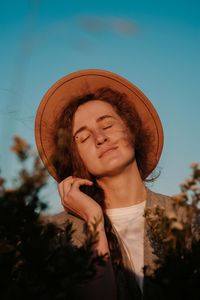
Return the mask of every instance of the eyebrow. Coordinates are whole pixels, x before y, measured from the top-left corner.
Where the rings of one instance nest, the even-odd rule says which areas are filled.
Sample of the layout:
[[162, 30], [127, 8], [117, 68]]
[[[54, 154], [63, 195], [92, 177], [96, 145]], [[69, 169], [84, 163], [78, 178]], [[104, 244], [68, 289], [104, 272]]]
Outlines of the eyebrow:
[[[102, 115], [104, 116], [100, 116], [99, 119], [98, 117], [96, 121], [97, 123], [102, 121], [103, 120], [107, 118], [114, 118], [115, 119], [113, 116], [109, 115]], [[87, 130], [89, 128], [87, 126], [83, 126], [81, 127], [74, 133], [73, 137], [77, 136], [76, 135], [84, 130]]]

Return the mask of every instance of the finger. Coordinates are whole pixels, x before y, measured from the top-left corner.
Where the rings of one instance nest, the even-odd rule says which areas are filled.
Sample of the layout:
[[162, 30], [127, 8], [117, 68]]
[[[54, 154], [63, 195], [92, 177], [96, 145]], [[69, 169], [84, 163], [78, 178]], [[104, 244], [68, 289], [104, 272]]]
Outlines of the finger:
[[60, 182], [58, 185], [58, 191], [61, 199], [62, 197], [63, 199], [63, 182]]
[[74, 179], [73, 178], [72, 176], [69, 176], [58, 184], [58, 189], [61, 199], [68, 193], [70, 189]]
[[[71, 202], [69, 193], [72, 193], [71, 196], [77, 191], [80, 192], [79, 188], [80, 188], [81, 185], [90, 185], [90, 186], [94, 183], [91, 181], [86, 179], [82, 179], [78, 178], [78, 179], [72, 178], [74, 179], [69, 189], [69, 180], [68, 182], [68, 186], [63, 188], [65, 188], [64, 195], [64, 197], [60, 199], [62, 204], [65, 208], [70, 210], [71, 208]], [[75, 209], [74, 205], [73, 204], [73, 209], [72, 211], [76, 212]]]
[[72, 187], [74, 180], [72, 177], [71, 179], [67, 180], [66, 179], [63, 183], [63, 198], [67, 197], [68, 194]]
[[89, 180], [85, 179], [75, 179], [72, 184], [71, 187], [72, 189], [77, 188], [78, 188], [83, 185], [87, 185], [89, 186], [93, 185], [93, 182]]

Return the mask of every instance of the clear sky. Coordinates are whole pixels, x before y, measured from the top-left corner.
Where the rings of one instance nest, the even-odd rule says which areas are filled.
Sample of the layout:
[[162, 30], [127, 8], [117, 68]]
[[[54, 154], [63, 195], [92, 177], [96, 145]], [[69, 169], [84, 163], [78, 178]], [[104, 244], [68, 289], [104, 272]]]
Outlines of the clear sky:
[[[41, 0], [1, 0], [0, 9], [0, 131], [1, 138], [0, 155], [0, 165], [3, 176], [10, 180], [13, 176], [17, 167], [16, 161], [9, 153], [12, 138], [15, 133], [27, 139], [34, 147], [34, 119], [36, 110], [43, 95], [50, 86], [57, 80], [68, 73], [81, 69], [95, 68], [104, 69], [117, 73], [131, 81], [145, 93], [157, 109], [163, 124], [165, 136], [165, 143], [162, 156], [159, 165], [162, 171], [159, 179], [151, 186], [152, 190], [171, 195], [179, 192], [179, 185], [190, 173], [189, 165], [193, 162], [200, 162], [200, 127], [199, 123], [200, 109], [200, 2], [196, 0], [141, 1], [129, 0], [120, 1], [116, 0], [103, 0], [99, 1], [81, 0], [72, 1], [62, 0], [53, 1]], [[51, 206], [51, 213], [61, 209], [56, 189], [56, 185], [52, 180], [44, 193]]]

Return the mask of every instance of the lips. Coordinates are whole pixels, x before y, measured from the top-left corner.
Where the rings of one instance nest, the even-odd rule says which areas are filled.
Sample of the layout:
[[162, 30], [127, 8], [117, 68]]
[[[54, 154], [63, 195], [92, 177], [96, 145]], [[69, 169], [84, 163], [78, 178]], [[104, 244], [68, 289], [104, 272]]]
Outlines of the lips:
[[99, 158], [100, 158], [105, 154], [108, 152], [111, 152], [109, 151], [114, 150], [118, 148], [116, 147], [110, 147], [105, 149], [100, 153]]

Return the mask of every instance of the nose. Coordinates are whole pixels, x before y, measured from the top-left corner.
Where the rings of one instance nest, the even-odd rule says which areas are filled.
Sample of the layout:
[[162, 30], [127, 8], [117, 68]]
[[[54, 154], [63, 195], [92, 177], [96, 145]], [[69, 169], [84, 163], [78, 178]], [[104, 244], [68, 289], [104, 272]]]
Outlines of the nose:
[[97, 134], [96, 132], [95, 139], [96, 146], [99, 146], [103, 144], [109, 140], [108, 136], [104, 133], [102, 132], [98, 132]]

